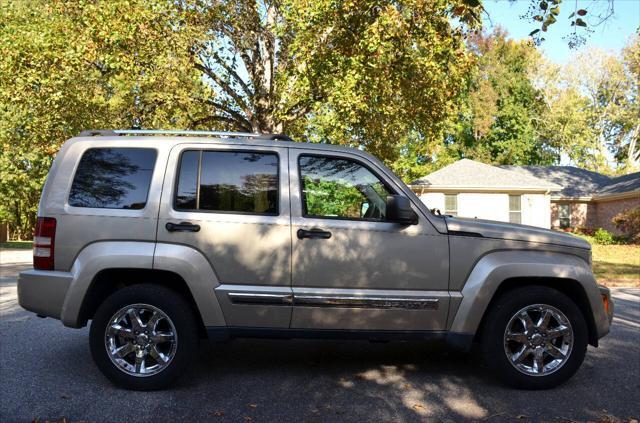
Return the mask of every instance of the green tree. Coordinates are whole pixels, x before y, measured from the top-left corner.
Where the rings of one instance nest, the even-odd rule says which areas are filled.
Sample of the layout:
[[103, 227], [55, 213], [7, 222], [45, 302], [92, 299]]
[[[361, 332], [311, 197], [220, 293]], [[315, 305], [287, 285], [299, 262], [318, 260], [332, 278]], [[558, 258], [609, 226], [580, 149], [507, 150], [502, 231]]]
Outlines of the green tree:
[[53, 0], [4, 0], [0, 20], [0, 97], [1, 193], [0, 220], [9, 221], [14, 234], [26, 236], [33, 224], [39, 192], [54, 155], [64, 140], [87, 128], [115, 127], [236, 129], [259, 132], [287, 132], [302, 139], [364, 147], [390, 164], [402, 155], [409, 136], [416, 140], [410, 148], [423, 158], [442, 144], [442, 133], [454, 113], [468, 73], [473, 64], [463, 42], [466, 31], [480, 25], [478, 0], [411, 0], [397, 3], [389, 0], [305, 1], [232, 0], [215, 2], [200, 0], [116, 0], [105, 2]]
[[637, 38], [632, 38], [621, 56], [593, 48], [575, 55], [567, 65], [561, 66], [547, 63], [540, 66], [535, 77], [543, 92], [546, 104], [546, 111], [541, 117], [541, 133], [548, 143], [572, 162], [580, 166], [605, 173], [616, 172], [621, 173], [633, 171], [638, 168], [640, 124], [640, 107], [638, 103], [639, 76], [638, 67], [639, 48]]
[[[440, 141], [444, 126], [457, 107], [456, 99], [464, 86], [467, 74], [472, 64], [463, 44], [464, 29], [479, 25], [479, 3], [468, 0], [414, 0], [399, 2], [375, 0], [353, 0], [341, 2], [288, 0], [280, 2], [238, 0], [212, 3], [196, 8], [192, 13], [193, 25], [200, 25], [207, 36], [194, 49], [196, 64], [219, 94], [218, 99], [207, 102], [211, 107], [210, 115], [197, 123], [206, 127], [212, 122], [223, 122], [227, 128], [258, 132], [283, 132], [314, 141], [325, 141], [364, 148], [391, 164], [398, 156], [400, 145], [409, 132], [416, 131], [428, 142]], [[461, 18], [459, 27], [452, 26], [452, 17]]]
[[186, 127], [202, 110], [203, 98], [212, 98], [211, 91], [193, 67], [190, 51], [195, 33], [181, 23], [184, 19], [176, 8], [165, 2], [131, 1], [83, 2], [21, 0], [3, 1], [0, 19], [0, 111], [0, 197], [0, 220], [10, 222], [13, 235], [28, 237], [34, 222], [39, 194], [52, 160], [62, 142], [86, 128], [140, 127]]
[[447, 140], [448, 148], [459, 157], [465, 157], [493, 164], [551, 164], [558, 159], [558, 153], [539, 136], [540, 118], [544, 108], [543, 96], [540, 90], [532, 83], [531, 74], [538, 62], [540, 54], [530, 42], [510, 40], [504, 30], [499, 29], [488, 35], [479, 34], [470, 41], [470, 48], [476, 54], [477, 67], [470, 80], [465, 103], [461, 109], [459, 122]]

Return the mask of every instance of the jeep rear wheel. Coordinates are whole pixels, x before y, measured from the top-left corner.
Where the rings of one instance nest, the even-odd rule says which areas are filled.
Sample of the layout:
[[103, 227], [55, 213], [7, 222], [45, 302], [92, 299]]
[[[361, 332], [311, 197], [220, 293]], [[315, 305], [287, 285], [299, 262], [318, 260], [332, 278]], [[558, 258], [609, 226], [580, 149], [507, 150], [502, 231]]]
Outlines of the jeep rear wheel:
[[90, 330], [90, 345], [93, 358], [100, 370], [113, 382], [126, 388], [138, 390], [149, 390], [158, 389], [166, 386], [179, 376], [191, 360], [197, 348], [198, 340], [197, 322], [190, 305], [177, 293], [163, 287], [152, 285], [134, 285], [115, 292], [96, 311]]
[[529, 286], [509, 291], [498, 298], [487, 316], [483, 332], [482, 347], [484, 361], [495, 373], [498, 377], [511, 386], [524, 389], [545, 389], [554, 387], [566, 381], [578, 370], [584, 359], [588, 341], [587, 325], [581, 311], [573, 301], [562, 293], [552, 288], [537, 286]]

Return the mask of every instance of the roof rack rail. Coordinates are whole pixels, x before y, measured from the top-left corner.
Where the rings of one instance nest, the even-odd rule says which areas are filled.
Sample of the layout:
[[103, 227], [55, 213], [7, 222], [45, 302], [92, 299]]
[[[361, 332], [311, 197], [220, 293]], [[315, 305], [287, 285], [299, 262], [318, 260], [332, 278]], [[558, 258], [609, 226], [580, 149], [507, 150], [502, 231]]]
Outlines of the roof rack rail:
[[81, 132], [79, 136], [112, 136], [135, 135], [165, 135], [188, 136], [211, 136], [227, 138], [251, 138], [263, 140], [293, 141], [290, 137], [284, 134], [266, 134], [243, 132], [211, 131], [189, 130], [122, 130], [85, 130]]

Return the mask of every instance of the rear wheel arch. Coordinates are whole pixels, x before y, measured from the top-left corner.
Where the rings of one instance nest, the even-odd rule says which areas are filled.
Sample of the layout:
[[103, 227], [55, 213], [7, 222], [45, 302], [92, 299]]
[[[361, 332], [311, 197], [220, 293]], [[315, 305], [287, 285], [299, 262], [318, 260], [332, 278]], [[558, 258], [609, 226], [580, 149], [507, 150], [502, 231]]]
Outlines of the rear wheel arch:
[[516, 289], [527, 286], [540, 286], [554, 289], [564, 294], [572, 300], [578, 307], [582, 313], [587, 324], [589, 344], [595, 347], [598, 347], [598, 338], [596, 326], [591, 306], [586, 293], [582, 285], [577, 280], [566, 278], [540, 277], [512, 277], [501, 282], [487, 306], [484, 312], [474, 339], [477, 340], [481, 339], [482, 333], [485, 326], [487, 316], [495, 303], [503, 296]]
[[111, 295], [117, 291], [126, 287], [138, 284], [152, 284], [162, 286], [179, 294], [189, 303], [198, 319], [198, 330], [201, 337], [206, 337], [206, 330], [195, 299], [185, 279], [177, 273], [165, 270], [151, 269], [119, 268], [109, 268], [99, 271], [93, 278], [85, 295], [80, 309], [79, 320], [81, 326], [85, 326], [89, 320], [93, 318], [98, 307]]

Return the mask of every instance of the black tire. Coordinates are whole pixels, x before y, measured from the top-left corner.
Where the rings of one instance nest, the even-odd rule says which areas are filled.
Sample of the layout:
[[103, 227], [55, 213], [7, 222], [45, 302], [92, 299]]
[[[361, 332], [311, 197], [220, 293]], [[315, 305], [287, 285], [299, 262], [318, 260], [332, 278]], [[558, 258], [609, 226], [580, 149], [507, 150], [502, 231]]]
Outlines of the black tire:
[[[517, 288], [504, 293], [493, 303], [486, 317], [482, 333], [482, 354], [484, 362], [500, 380], [506, 384], [519, 389], [539, 390], [553, 388], [563, 383], [572, 377], [580, 367], [585, 357], [588, 341], [588, 330], [584, 316], [579, 308], [571, 299], [561, 292], [552, 288], [540, 286], [527, 286], [521, 288]], [[524, 308], [536, 304], [543, 304], [552, 306], [564, 314], [569, 321], [573, 332], [573, 347], [563, 365], [553, 372], [546, 375], [529, 375], [519, 370], [512, 364], [505, 351], [505, 332], [512, 317]]]
[[[171, 290], [157, 285], [147, 284], [140, 284], [127, 287], [117, 291], [110, 296], [100, 305], [95, 314], [90, 329], [90, 347], [92, 356], [97, 366], [108, 379], [119, 386], [133, 390], [156, 390], [166, 387], [182, 374], [193, 358], [197, 350], [199, 339], [197, 320], [192, 307], [180, 294]], [[133, 304], [146, 304], [156, 307], [169, 317], [173, 323], [177, 336], [177, 343], [173, 359], [158, 373], [145, 377], [131, 375], [120, 369], [110, 358], [105, 343], [105, 332], [111, 319], [119, 310]]]

